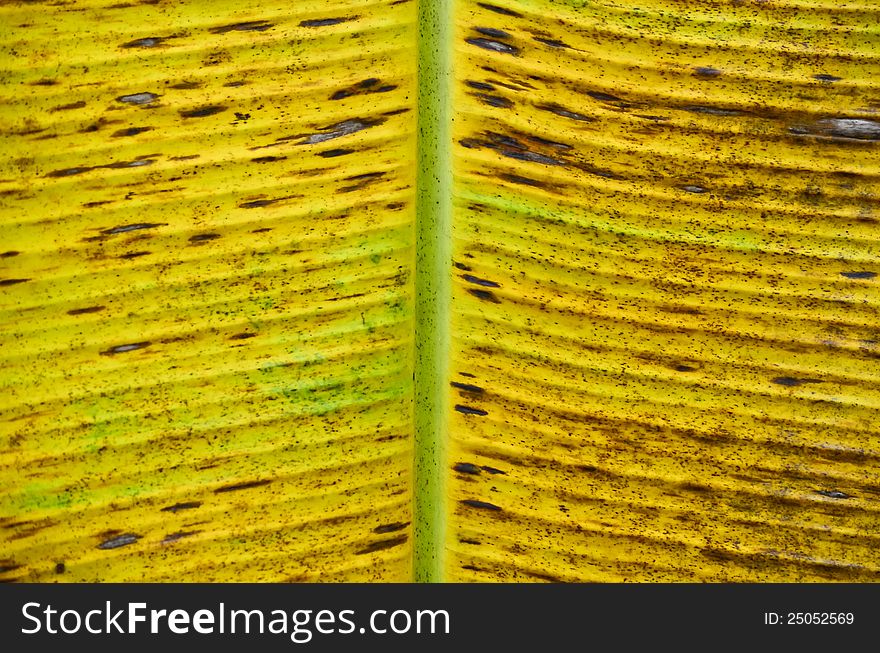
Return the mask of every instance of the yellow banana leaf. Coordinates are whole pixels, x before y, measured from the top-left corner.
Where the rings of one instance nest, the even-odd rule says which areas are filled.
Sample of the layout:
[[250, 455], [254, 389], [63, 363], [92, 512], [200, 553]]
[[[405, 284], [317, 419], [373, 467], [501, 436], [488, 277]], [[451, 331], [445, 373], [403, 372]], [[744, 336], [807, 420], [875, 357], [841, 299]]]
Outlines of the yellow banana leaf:
[[97, 0], [57, 4], [5, 3], [0, 9], [3, 69], [2, 258], [2, 538], [3, 577], [11, 580], [154, 581], [406, 580], [411, 576], [412, 363], [414, 170], [415, 6], [362, 0], [137, 3]]
[[880, 529], [880, 267], [877, 232], [880, 167], [880, 9], [875, 2], [612, 0], [242, 0], [0, 2], [0, 581], [866, 581], [879, 579], [875, 547]]
[[491, 4], [461, 0], [456, 17], [454, 262], [450, 422], [451, 462], [447, 577], [452, 580], [668, 581], [878, 581], [880, 517], [880, 322], [878, 200], [880, 196], [880, 7], [874, 2], [735, 2], [520, 0]]

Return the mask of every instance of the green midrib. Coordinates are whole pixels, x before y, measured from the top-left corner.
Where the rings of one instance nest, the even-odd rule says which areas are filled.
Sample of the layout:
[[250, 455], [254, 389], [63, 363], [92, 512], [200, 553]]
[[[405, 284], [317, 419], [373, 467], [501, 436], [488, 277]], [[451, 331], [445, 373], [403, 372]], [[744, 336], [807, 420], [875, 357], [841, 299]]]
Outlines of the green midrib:
[[419, 0], [418, 130], [416, 226], [414, 428], [415, 437], [414, 502], [414, 577], [417, 582], [439, 582], [443, 580], [443, 557], [445, 534], [445, 491], [444, 487], [447, 379], [447, 358], [449, 347], [449, 311], [451, 288], [451, 210], [450, 101], [452, 0]]

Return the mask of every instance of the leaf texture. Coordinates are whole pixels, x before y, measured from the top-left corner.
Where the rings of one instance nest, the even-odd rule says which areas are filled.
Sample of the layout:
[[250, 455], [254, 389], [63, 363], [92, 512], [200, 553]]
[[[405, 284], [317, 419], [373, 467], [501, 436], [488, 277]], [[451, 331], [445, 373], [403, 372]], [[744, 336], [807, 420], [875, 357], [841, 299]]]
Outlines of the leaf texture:
[[880, 502], [880, 353], [878, 215], [880, 183], [880, 11], [874, 2], [772, 1], [455, 0], [452, 141], [452, 236], [448, 422], [433, 444], [447, 451], [443, 483], [430, 485], [424, 514], [413, 514], [414, 422], [428, 386], [416, 352], [441, 351], [447, 334], [416, 331], [417, 162], [446, 158], [417, 156], [418, 121], [439, 107], [418, 107], [419, 48], [416, 0], [0, 2], [0, 475], [0, 581], [404, 581], [412, 578], [414, 552], [411, 526], [446, 509], [445, 581], [876, 581]]
[[454, 161], [455, 195], [447, 578], [460, 581], [877, 581], [880, 568], [876, 552], [880, 527], [880, 348], [878, 214], [880, 159], [880, 16], [876, 2], [742, 2], [494, 0], [490, 3], [459, 0], [456, 11]]
[[0, 131], [0, 230], [0, 387], [0, 579], [36, 581], [211, 581], [406, 580], [411, 576], [412, 349], [415, 146], [415, 3], [375, 0], [121, 2], [114, 0], [1, 4], [0, 9]]

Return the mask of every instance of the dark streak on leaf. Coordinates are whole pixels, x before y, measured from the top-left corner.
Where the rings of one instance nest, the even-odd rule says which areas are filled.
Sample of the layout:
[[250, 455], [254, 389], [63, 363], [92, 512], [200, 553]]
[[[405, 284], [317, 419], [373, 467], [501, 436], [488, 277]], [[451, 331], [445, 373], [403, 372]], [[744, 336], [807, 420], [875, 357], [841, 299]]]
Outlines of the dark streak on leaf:
[[466, 499], [468, 500], [461, 500], [460, 503], [470, 507], [487, 510], [494, 511], [502, 511], [501, 507], [494, 504], [478, 500]]
[[556, 149], [565, 150], [569, 150], [574, 149], [570, 145], [563, 143], [554, 141], [536, 136], [531, 135], [527, 135], [526, 138], [531, 141], [535, 143]]
[[113, 549], [123, 547], [137, 542], [141, 536], [133, 533], [128, 533], [113, 537], [104, 541], [96, 547], [105, 550]]
[[169, 37], [146, 37], [127, 42], [121, 45], [122, 48], [151, 48], [161, 44]]
[[481, 290], [477, 289], [468, 289], [469, 293], [482, 300], [489, 301], [493, 303], [500, 304], [500, 300], [490, 291]]
[[491, 106], [502, 108], [509, 108], [513, 106], [513, 102], [506, 98], [499, 96], [484, 94], [476, 94], [476, 96], [484, 103]]
[[616, 96], [607, 93], [595, 91], [587, 91], [586, 95], [598, 101], [606, 103], [620, 104], [621, 103], [628, 104], [628, 101]]
[[570, 49], [572, 47], [562, 41], [554, 39], [550, 39], [534, 36], [533, 37], [534, 40], [550, 47], [555, 48], [565, 49], [566, 48]]
[[249, 209], [266, 207], [271, 205], [281, 200], [278, 199], [262, 199], [260, 200], [255, 200], [242, 203], [237, 206], [240, 208], [245, 208]]
[[487, 50], [506, 54], [517, 55], [519, 54], [520, 50], [514, 46], [502, 42], [480, 37], [467, 39], [466, 42], [470, 44]]
[[228, 107], [217, 105], [209, 105], [193, 109], [180, 111], [181, 118], [194, 118], [211, 116], [226, 111]]
[[836, 490], [817, 490], [817, 493], [821, 495], [829, 498], [838, 499], [845, 499], [852, 498], [852, 495], [847, 494], [843, 492]]
[[97, 168], [116, 169], [139, 167], [147, 166], [153, 164], [154, 160], [147, 158], [140, 158], [133, 161], [120, 161], [95, 167]]
[[404, 534], [398, 536], [372, 543], [360, 550], [356, 551], [356, 555], [363, 555], [387, 549], [406, 543], [408, 536]]
[[190, 536], [197, 534], [202, 531], [179, 531], [168, 535], [162, 540], [161, 544], [169, 544]]
[[546, 184], [537, 180], [520, 176], [521, 175], [508, 174], [506, 173], [501, 175], [501, 178], [512, 183], [531, 186], [541, 188], [545, 188]]
[[525, 161], [547, 165], [563, 166], [567, 165], [563, 162], [548, 156], [529, 151], [515, 151], [500, 149], [502, 150], [498, 150], [502, 155], [507, 157]]
[[204, 233], [202, 234], [196, 234], [188, 238], [189, 242], [196, 243], [209, 241], [221, 238], [221, 235], [216, 233]]
[[125, 344], [116, 346], [101, 352], [101, 355], [114, 355], [142, 349], [150, 346], [152, 342], [148, 341]]
[[476, 27], [475, 30], [479, 33], [485, 36], [501, 39], [511, 38], [510, 34], [502, 30], [493, 28], [480, 27]]
[[708, 189], [704, 187], [696, 185], [685, 185], [680, 188], [687, 192], [694, 194], [702, 194], [708, 192]]
[[463, 391], [475, 394], [484, 394], [484, 389], [480, 387], [475, 385], [461, 383], [452, 381], [451, 386]]
[[381, 81], [377, 78], [368, 78], [350, 87], [336, 91], [330, 96], [330, 100], [334, 101], [344, 99], [356, 95], [378, 93], [383, 93], [391, 91], [398, 87], [395, 85], [387, 85], [377, 86]]
[[264, 479], [264, 480], [255, 481], [223, 486], [214, 490], [215, 493], [222, 493], [243, 490], [267, 485], [271, 483], [271, 480]]
[[162, 508], [161, 511], [174, 513], [185, 510], [194, 509], [199, 507], [203, 504], [200, 502], [183, 502]]
[[51, 112], [54, 112], [82, 108], [86, 106], [86, 101], [79, 101], [73, 103], [57, 106], [51, 109]]
[[288, 158], [285, 156], [265, 156], [263, 157], [258, 157], [251, 160], [254, 163], [266, 163], [275, 162], [285, 160]]
[[94, 169], [94, 167], [75, 167], [77, 168], [72, 168], [56, 170], [51, 172], [46, 175], [46, 177], [54, 178], [72, 176], [88, 172]]
[[26, 282], [31, 280], [28, 278], [10, 278], [6, 279], [0, 279], [0, 286], [10, 286], [15, 285]]
[[350, 20], [353, 18], [327, 18], [325, 19], [319, 19], [305, 20], [300, 22], [299, 25], [303, 27], [319, 27], [330, 26], [342, 23]]
[[99, 306], [94, 306], [76, 309], [72, 309], [66, 312], [69, 315], [75, 315], [88, 314], [98, 312], [104, 310], [106, 307], [102, 305], [97, 305]]
[[712, 67], [705, 66], [701, 66], [694, 69], [694, 75], [699, 78], [706, 79], [715, 79], [721, 75], [721, 71]]
[[839, 273], [846, 278], [850, 279], [859, 280], [864, 280], [876, 278], [877, 274], [869, 271], [848, 271]]
[[269, 29], [274, 26], [274, 24], [263, 20], [258, 21], [249, 21], [237, 23], [211, 28], [209, 31], [214, 34], [223, 34], [234, 31], [256, 31], [261, 32]]
[[139, 105], [146, 105], [151, 103], [160, 97], [159, 95], [149, 92], [139, 92], [141, 93], [130, 94], [117, 97], [116, 100], [123, 103]]
[[119, 226], [103, 230], [100, 232], [105, 235], [111, 235], [139, 230], [150, 229], [166, 225], [166, 223], [136, 223], [132, 224]]
[[458, 463], [452, 468], [456, 471], [462, 473], [474, 475], [479, 475], [481, 472], [480, 468], [476, 465], [471, 463]]
[[151, 131], [153, 127], [132, 127], [126, 129], [118, 130], [112, 133], [110, 137], [122, 137], [133, 136], [144, 132]]
[[595, 119], [580, 113], [571, 111], [557, 104], [552, 104], [548, 105], [536, 105], [537, 109], [548, 111], [557, 115], [571, 119], [584, 122], [594, 122]]
[[488, 414], [488, 412], [484, 410], [463, 405], [457, 404], [455, 406], [455, 410], [463, 414], [470, 415], [484, 416]]
[[793, 377], [784, 376], [782, 377], [776, 377], [771, 380], [772, 383], [788, 387], [796, 387], [801, 385], [822, 383], [822, 380], [809, 378], [801, 379]]
[[257, 335], [252, 333], [246, 332], [235, 334], [230, 337], [230, 340], [243, 340], [253, 338]]
[[346, 181], [354, 181], [373, 180], [381, 178], [386, 176], [387, 172], [371, 172], [357, 175], [350, 176], [345, 178]]
[[487, 466], [482, 466], [482, 470], [483, 470], [492, 475], [506, 475], [506, 472], [493, 467]]
[[411, 522], [396, 522], [378, 526], [373, 530], [374, 533], [381, 534], [399, 531], [408, 526]]
[[[348, 135], [383, 123], [385, 119], [366, 119], [362, 120], [354, 119], [350, 119], [322, 128], [319, 131], [324, 133], [316, 133], [304, 136], [297, 144], [300, 145], [321, 143], [330, 140]], [[287, 139], [283, 138], [276, 141], [279, 142]]]
[[716, 107], [699, 105], [684, 106], [683, 109], [689, 112], [722, 117], [731, 117], [744, 115], [742, 111], [735, 109], [729, 109], [720, 107]]
[[496, 282], [480, 278], [467, 274], [461, 276], [467, 282], [486, 287], [499, 288], [500, 284], [496, 283]]
[[495, 89], [493, 85], [486, 83], [468, 80], [467, 79], [466, 85], [472, 88], [479, 90], [491, 91]]
[[499, 14], [518, 18], [523, 16], [522, 15], [514, 11], [498, 6], [490, 4], [477, 2], [477, 5], [485, 9]]
[[332, 158], [342, 156], [353, 153], [355, 150], [345, 149], [332, 149], [326, 151], [315, 153], [319, 156], [326, 158]]

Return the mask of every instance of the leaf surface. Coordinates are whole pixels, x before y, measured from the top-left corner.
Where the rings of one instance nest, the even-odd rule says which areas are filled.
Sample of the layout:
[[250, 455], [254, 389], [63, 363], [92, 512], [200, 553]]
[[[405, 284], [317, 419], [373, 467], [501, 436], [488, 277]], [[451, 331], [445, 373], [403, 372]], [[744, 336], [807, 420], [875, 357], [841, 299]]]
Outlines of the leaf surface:
[[0, 218], [2, 224], [0, 477], [4, 580], [213, 581], [406, 580], [411, 572], [412, 363], [415, 76], [414, 5], [368, 1], [123, 3], [104, 1], [0, 6], [4, 148], [0, 170]]

